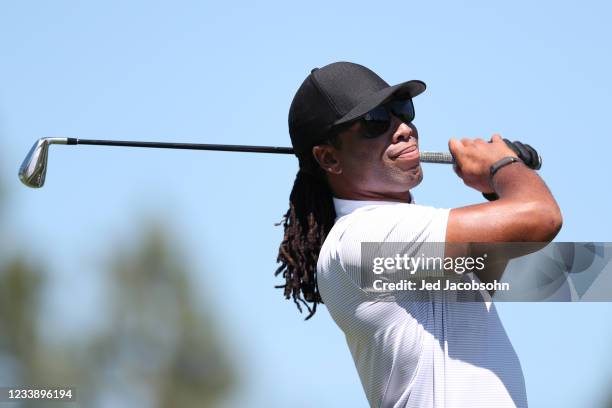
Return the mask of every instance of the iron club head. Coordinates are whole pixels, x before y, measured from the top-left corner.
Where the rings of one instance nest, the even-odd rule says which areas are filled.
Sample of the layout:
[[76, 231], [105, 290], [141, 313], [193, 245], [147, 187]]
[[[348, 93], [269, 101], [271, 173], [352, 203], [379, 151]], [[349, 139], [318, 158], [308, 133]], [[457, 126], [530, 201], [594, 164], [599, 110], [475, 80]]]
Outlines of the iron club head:
[[31, 188], [39, 188], [44, 185], [47, 167], [48, 151], [48, 146], [51, 144], [67, 144], [67, 138], [41, 138], [35, 142], [28, 154], [21, 165], [18, 174], [22, 183]]

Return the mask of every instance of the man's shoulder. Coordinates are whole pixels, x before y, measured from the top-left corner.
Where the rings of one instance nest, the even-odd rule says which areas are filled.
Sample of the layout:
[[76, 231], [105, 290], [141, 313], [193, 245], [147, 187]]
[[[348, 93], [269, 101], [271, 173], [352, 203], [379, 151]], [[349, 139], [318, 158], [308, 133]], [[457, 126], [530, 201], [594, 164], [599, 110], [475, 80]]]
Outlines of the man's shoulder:
[[423, 205], [397, 203], [392, 205], [370, 205], [362, 207], [346, 215], [337, 218], [335, 223], [326, 240], [334, 242], [383, 242], [393, 240], [397, 242], [410, 241], [421, 238], [434, 238], [439, 241], [444, 241], [448, 217], [450, 209], [439, 208]]
[[430, 217], [434, 217], [447, 214], [451, 209], [440, 208], [424, 205], [408, 203], [398, 203], [390, 205], [369, 205], [359, 208], [352, 212], [336, 219], [336, 223], [340, 222], [349, 224], [357, 222], [370, 222], [375, 220], [401, 221], [407, 219], [421, 219]]

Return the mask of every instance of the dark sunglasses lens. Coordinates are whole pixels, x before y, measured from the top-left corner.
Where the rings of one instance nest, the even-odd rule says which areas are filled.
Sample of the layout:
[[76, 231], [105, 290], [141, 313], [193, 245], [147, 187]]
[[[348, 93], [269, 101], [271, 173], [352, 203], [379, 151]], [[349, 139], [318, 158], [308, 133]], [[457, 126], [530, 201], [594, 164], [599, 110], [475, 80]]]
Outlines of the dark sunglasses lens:
[[365, 138], [374, 138], [379, 136], [386, 132], [390, 126], [391, 118], [386, 108], [382, 106], [380, 106], [368, 112], [363, 118], [363, 122], [365, 130]]
[[403, 122], [407, 123], [411, 123], [414, 119], [415, 115], [414, 106], [411, 99], [407, 99], [405, 100], [401, 100], [390, 102], [389, 106], [393, 113], [400, 118]]

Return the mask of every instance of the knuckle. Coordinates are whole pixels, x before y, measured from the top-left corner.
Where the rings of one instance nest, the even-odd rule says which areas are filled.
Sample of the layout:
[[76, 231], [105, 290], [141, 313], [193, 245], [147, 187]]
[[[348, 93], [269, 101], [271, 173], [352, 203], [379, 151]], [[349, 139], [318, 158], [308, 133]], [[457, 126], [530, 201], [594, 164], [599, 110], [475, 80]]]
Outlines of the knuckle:
[[449, 149], [453, 154], [457, 154], [459, 151], [463, 146], [460, 142], [455, 139], [450, 139], [448, 145]]

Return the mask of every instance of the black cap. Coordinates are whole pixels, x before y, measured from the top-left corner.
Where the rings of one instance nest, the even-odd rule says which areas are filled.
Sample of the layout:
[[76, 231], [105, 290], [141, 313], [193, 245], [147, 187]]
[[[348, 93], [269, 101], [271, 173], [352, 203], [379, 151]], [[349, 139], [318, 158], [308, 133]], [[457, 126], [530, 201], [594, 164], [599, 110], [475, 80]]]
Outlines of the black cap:
[[353, 121], [364, 115], [370, 110], [395, 97], [415, 97], [426, 89], [425, 82], [414, 80], [391, 86], [370, 69], [358, 64], [347, 62], [336, 62], [320, 68], [314, 68], [302, 84], [294, 96], [289, 112], [289, 132], [295, 153], [298, 158], [306, 154], [310, 154], [312, 146], [324, 142], [330, 130], [335, 126]]

